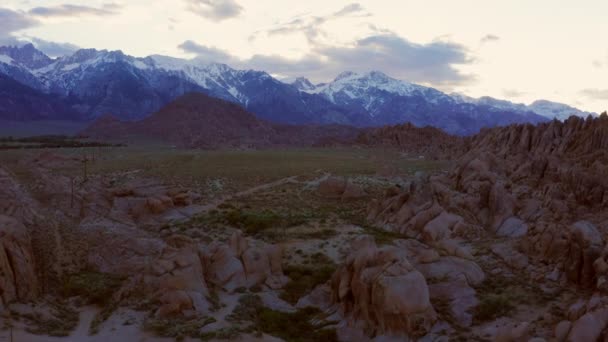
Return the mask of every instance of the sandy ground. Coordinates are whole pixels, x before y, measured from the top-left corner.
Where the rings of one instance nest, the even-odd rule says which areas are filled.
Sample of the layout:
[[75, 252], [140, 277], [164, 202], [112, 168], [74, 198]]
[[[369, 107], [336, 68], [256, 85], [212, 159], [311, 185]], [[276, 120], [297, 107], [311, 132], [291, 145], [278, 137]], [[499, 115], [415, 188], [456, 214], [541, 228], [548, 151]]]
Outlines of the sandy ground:
[[[93, 336], [89, 335], [89, 327], [98, 309], [93, 307], [85, 307], [80, 313], [80, 318], [79, 323], [75, 330], [67, 337], [57, 337], [34, 335], [27, 332], [21, 329], [6, 330], [0, 331], [0, 342], [64, 342], [68, 341], [73, 342], [174, 342], [175, 338], [166, 338], [156, 337], [143, 332], [139, 324], [124, 325], [125, 316], [137, 316], [142, 314], [130, 311], [124, 311], [116, 313], [107, 321], [101, 325], [99, 333]], [[272, 342], [279, 342], [282, 340], [269, 336], [265, 336], [258, 338], [248, 335], [243, 335], [233, 341]], [[189, 342], [199, 342], [200, 339], [185, 338], [184, 341]], [[228, 309], [232, 309], [236, 302], [234, 299]], [[228, 314], [232, 310], [227, 310], [224, 314]], [[229, 341], [227, 340], [214, 340], [213, 341]]]

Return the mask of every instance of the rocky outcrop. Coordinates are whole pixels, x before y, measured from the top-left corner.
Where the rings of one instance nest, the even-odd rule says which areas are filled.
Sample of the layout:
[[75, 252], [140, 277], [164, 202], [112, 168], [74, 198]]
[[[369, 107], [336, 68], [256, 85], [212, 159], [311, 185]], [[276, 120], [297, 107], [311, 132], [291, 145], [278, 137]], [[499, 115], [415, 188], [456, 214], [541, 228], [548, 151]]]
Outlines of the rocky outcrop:
[[0, 215], [0, 303], [5, 305], [13, 301], [24, 301], [33, 300], [38, 295], [39, 289], [34, 257], [30, 237], [25, 226], [15, 219], [7, 216]]
[[424, 156], [431, 159], [449, 159], [460, 152], [462, 147], [462, 138], [450, 135], [439, 129], [430, 126], [424, 127], [417, 127], [409, 123], [405, 124], [369, 129], [361, 133], [357, 139], [357, 143], [368, 146], [381, 147], [391, 147], [396, 148], [414, 157]]
[[248, 288], [254, 286], [266, 287], [270, 289], [279, 289], [287, 283], [288, 278], [284, 276], [281, 266], [282, 258], [282, 250], [274, 245], [256, 244], [247, 240], [238, 231], [233, 234], [230, 244], [223, 244], [215, 241], [209, 245], [198, 244], [186, 237], [180, 236], [173, 236], [169, 238], [168, 245], [157, 259], [153, 263], [149, 274], [146, 280], [147, 287], [152, 289], [153, 295], [161, 304], [156, 314], [161, 317], [180, 315], [190, 316], [200, 314], [208, 314], [211, 306], [210, 300], [211, 288], [226, 291], [230, 294], [239, 288]]
[[0, 214], [13, 217], [25, 224], [33, 224], [37, 215], [37, 205], [35, 202], [23, 188], [23, 185], [19, 184], [9, 172], [4, 169], [0, 168]]
[[[539, 262], [554, 264], [575, 284], [589, 288], [605, 287], [608, 263], [603, 252], [604, 242], [597, 226], [608, 221], [607, 209], [608, 185], [604, 176], [608, 170], [608, 138], [608, 116], [592, 119], [571, 118], [562, 123], [557, 121], [536, 126], [518, 125], [487, 130], [474, 137], [465, 139], [464, 144], [468, 152], [460, 156], [451, 170], [445, 175], [418, 178], [405, 187], [389, 189], [384, 198], [370, 204], [368, 218], [386, 229], [398, 232], [438, 247], [441, 241], [457, 238], [473, 239], [484, 234], [491, 234], [501, 239], [518, 239], [520, 248], [515, 252], [496, 249], [495, 254], [513, 266]], [[593, 218], [593, 222], [579, 222], [582, 217]]]
[[349, 323], [353, 325], [363, 324], [367, 332], [372, 335], [394, 334], [413, 337], [425, 335], [431, 328], [437, 317], [435, 312], [430, 302], [429, 290], [424, 276], [413, 267], [406, 257], [404, 251], [396, 247], [377, 247], [373, 241], [358, 240], [353, 247], [353, 252], [346, 261], [334, 274], [331, 280], [332, 298], [333, 303], [339, 305]]
[[568, 239], [569, 243], [565, 263], [564, 261], [565, 273], [569, 280], [584, 287], [594, 287], [596, 278], [594, 263], [599, 257], [603, 247], [603, 240], [601, 235], [595, 226], [589, 222], [581, 221], [571, 225]]

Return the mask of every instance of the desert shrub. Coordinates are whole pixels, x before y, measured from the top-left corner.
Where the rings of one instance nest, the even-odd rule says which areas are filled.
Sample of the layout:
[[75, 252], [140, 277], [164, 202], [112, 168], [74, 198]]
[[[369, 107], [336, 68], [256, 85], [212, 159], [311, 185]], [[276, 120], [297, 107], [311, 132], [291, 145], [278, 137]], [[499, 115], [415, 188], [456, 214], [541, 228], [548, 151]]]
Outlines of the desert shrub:
[[280, 312], [266, 308], [262, 308], [258, 311], [258, 315], [256, 323], [257, 328], [263, 332], [273, 336], [279, 337], [288, 342], [337, 341], [336, 333], [334, 329], [325, 329], [314, 325], [310, 322], [321, 313], [318, 309], [308, 307], [293, 313]]
[[492, 320], [501, 317], [506, 316], [513, 312], [516, 308], [513, 302], [513, 299], [509, 296], [505, 294], [490, 294], [481, 296], [479, 305], [475, 308], [475, 316], [476, 320], [483, 322]]
[[205, 317], [203, 318], [188, 320], [183, 318], [167, 319], [149, 319], [144, 322], [144, 330], [149, 331], [160, 337], [171, 337], [182, 341], [185, 337], [198, 338], [205, 336], [200, 330], [207, 325], [216, 322], [215, 318], [211, 317]]
[[263, 307], [263, 303], [261, 299], [258, 295], [250, 294], [245, 294], [239, 298], [239, 301], [237, 305], [233, 310], [233, 312], [226, 317], [226, 320], [232, 322], [242, 322], [246, 321], [253, 322], [257, 319], [257, 312]]
[[311, 323], [313, 319], [318, 318], [321, 313], [317, 308], [305, 308], [292, 313], [288, 313], [272, 310], [264, 307], [260, 297], [253, 294], [245, 294], [239, 299], [239, 303], [227, 318], [227, 320], [235, 323], [251, 322], [252, 325], [239, 329], [243, 332], [254, 333], [264, 333], [281, 338], [287, 342], [337, 341], [334, 329], [324, 329], [323, 325], [318, 326]]
[[336, 269], [336, 267], [331, 260], [323, 260], [328, 263], [316, 263], [316, 266], [310, 266], [292, 265], [285, 267], [284, 272], [290, 279], [283, 289], [280, 298], [290, 303], [295, 304], [303, 296], [313, 290], [316, 286], [324, 283], [329, 280]]
[[29, 326], [26, 330], [30, 333], [37, 335], [45, 335], [57, 337], [64, 337], [69, 335], [76, 327], [79, 321], [79, 315], [77, 311], [68, 305], [56, 303], [52, 305], [50, 312], [51, 317], [47, 317], [39, 314], [29, 314], [23, 315]]
[[63, 290], [64, 295], [69, 297], [76, 296], [81, 296], [90, 304], [94, 304], [102, 306], [106, 306], [110, 302], [115, 291], [121, 287], [124, 277], [111, 274], [91, 271], [86, 271], [69, 275], [64, 279]]
[[90, 326], [89, 327], [89, 335], [94, 335], [98, 333], [100, 325], [108, 319], [117, 308], [117, 304], [111, 304], [113, 305], [108, 305], [98, 312], [97, 313], [91, 322]]
[[245, 230], [246, 234], [255, 234], [264, 230], [279, 226], [281, 224], [282, 218], [277, 214], [270, 210], [254, 211], [233, 210], [228, 212], [226, 216], [227, 222], [231, 225]]
[[517, 305], [524, 304], [532, 304], [545, 305], [547, 301], [551, 300], [551, 296], [540, 289], [536, 283], [527, 281], [525, 277], [508, 277], [497, 275], [488, 278], [476, 288], [478, 298], [480, 303], [475, 309], [474, 314], [474, 319], [479, 322], [487, 321], [511, 314], [516, 309]]
[[317, 231], [301, 233], [295, 235], [294, 237], [304, 239], [320, 239], [325, 240], [333, 237], [337, 235], [337, 232], [333, 229], [326, 228]]
[[375, 241], [378, 245], [386, 245], [391, 244], [395, 240], [402, 239], [406, 238], [402, 234], [395, 232], [382, 229], [374, 227], [364, 224], [363, 225], [359, 224], [364, 230], [365, 232], [373, 237]]

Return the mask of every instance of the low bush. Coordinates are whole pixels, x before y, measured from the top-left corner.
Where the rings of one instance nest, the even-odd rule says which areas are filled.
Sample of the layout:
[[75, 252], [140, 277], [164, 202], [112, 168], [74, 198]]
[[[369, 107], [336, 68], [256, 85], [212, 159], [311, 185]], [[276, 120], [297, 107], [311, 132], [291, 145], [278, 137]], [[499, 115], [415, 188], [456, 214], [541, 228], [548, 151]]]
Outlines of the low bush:
[[111, 274], [91, 271], [86, 271], [69, 275], [64, 279], [63, 290], [64, 295], [68, 297], [76, 296], [80, 296], [87, 300], [88, 304], [94, 304], [104, 306], [109, 303], [114, 293], [122, 284], [124, 277]]

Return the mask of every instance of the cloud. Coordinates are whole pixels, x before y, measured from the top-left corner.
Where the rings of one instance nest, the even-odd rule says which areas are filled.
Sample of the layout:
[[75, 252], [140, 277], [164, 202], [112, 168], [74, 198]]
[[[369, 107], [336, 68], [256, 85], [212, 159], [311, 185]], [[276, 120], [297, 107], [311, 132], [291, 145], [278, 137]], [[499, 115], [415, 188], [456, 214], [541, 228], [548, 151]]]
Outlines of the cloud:
[[473, 59], [469, 57], [468, 50], [461, 45], [449, 42], [437, 41], [426, 44], [419, 44], [411, 42], [394, 34], [383, 34], [370, 36], [356, 41], [347, 47], [314, 46], [308, 54], [298, 59], [289, 59], [275, 55], [256, 55], [248, 59], [239, 59], [230, 56], [227, 52], [213, 48], [206, 47], [191, 41], [186, 41], [179, 46], [182, 50], [199, 55], [210, 61], [226, 61], [234, 67], [240, 68], [261, 70], [287, 77], [307, 76], [314, 81], [327, 81], [344, 71], [363, 72], [377, 70], [384, 72], [393, 77], [415, 82], [429, 84], [437, 86], [450, 86], [469, 83], [475, 79], [472, 75], [464, 74], [457, 70], [454, 66], [472, 63]]
[[99, 8], [80, 5], [64, 4], [56, 6], [44, 7], [37, 7], [30, 9], [28, 13], [33, 16], [48, 18], [53, 17], [68, 17], [91, 16], [109, 16], [118, 14], [121, 6], [117, 4], [111, 3], [109, 4], [105, 4]]
[[49, 41], [42, 39], [34, 37], [28, 37], [28, 40], [32, 42], [35, 47], [39, 50], [43, 52], [50, 57], [58, 57], [72, 54], [80, 48], [79, 46], [69, 43], [61, 43]]
[[317, 70], [323, 68], [324, 64], [320, 59], [313, 55], [308, 55], [296, 60], [289, 59], [278, 55], [253, 55], [250, 59], [240, 62], [239, 67], [266, 71], [273, 74], [278, 74], [282, 76], [294, 76], [308, 75], [311, 70]]
[[503, 89], [503, 91], [502, 92], [505, 97], [510, 98], [516, 98], [521, 97], [527, 94], [528, 93], [520, 91], [513, 89]]
[[272, 29], [270, 29], [265, 32], [268, 36], [292, 34], [295, 33], [301, 33], [305, 35], [309, 42], [315, 44], [319, 36], [325, 35], [320, 26], [326, 22], [328, 18], [322, 17], [311, 17], [306, 19], [302, 18], [295, 19], [287, 23], [281, 25]]
[[590, 89], [585, 89], [580, 92], [582, 95], [591, 99], [598, 100], [608, 100], [608, 89], [594, 89], [588, 88]]
[[369, 14], [365, 12], [364, 8], [358, 3], [353, 3], [346, 6], [340, 10], [334, 13], [333, 16], [336, 17], [348, 16], [354, 14], [361, 14], [365, 13], [364, 16], [369, 16]]
[[483, 37], [480, 39], [480, 43], [483, 44], [491, 42], [495, 42], [500, 40], [500, 37], [492, 34], [487, 34], [487, 35]]
[[14, 32], [38, 25], [38, 21], [32, 18], [25, 13], [20, 11], [15, 11], [8, 9], [0, 8], [0, 38], [8, 39], [9, 36]]
[[242, 6], [238, 4], [235, 0], [185, 0], [188, 5], [188, 9], [194, 13], [209, 19], [216, 21], [221, 21], [239, 16], [243, 10]]
[[264, 31], [260, 31], [256, 32], [249, 37], [250, 40], [254, 40], [261, 34], [265, 34], [268, 36], [294, 34], [303, 34], [311, 44], [316, 44], [319, 37], [327, 35], [321, 26], [329, 21], [347, 17], [364, 17], [371, 16], [359, 3], [352, 3], [333, 13], [323, 16], [305, 16], [294, 18], [287, 22], [279, 24], [275, 27]]
[[592, 64], [594, 67], [599, 68], [608, 67], [608, 56], [607, 56], [602, 59], [598, 59], [593, 61]]
[[327, 68], [336, 73], [343, 69], [355, 71], [366, 71], [379, 69], [395, 77], [405, 79], [410, 81], [441, 85], [464, 83], [472, 80], [472, 76], [463, 74], [453, 67], [454, 65], [471, 63], [472, 59], [468, 55], [468, 51], [463, 45], [447, 42], [437, 41], [426, 44], [419, 44], [411, 42], [394, 34], [384, 34], [371, 36], [358, 40], [352, 47], [322, 47], [317, 49], [318, 53], [328, 61]]
[[232, 64], [239, 62], [227, 52], [213, 47], [209, 47], [202, 45], [190, 40], [188, 40], [177, 46], [178, 48], [185, 52], [196, 55], [198, 60], [202, 62], [218, 62]]

